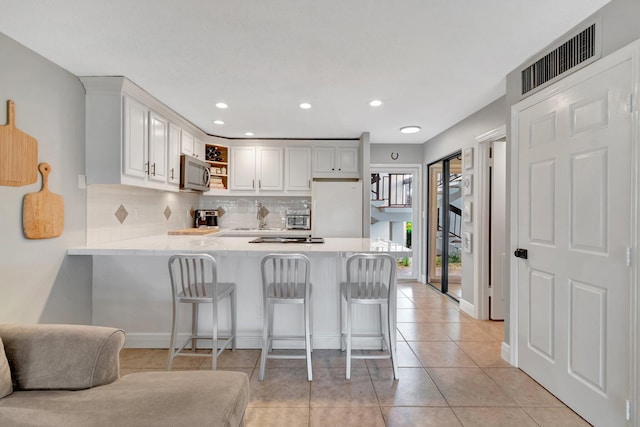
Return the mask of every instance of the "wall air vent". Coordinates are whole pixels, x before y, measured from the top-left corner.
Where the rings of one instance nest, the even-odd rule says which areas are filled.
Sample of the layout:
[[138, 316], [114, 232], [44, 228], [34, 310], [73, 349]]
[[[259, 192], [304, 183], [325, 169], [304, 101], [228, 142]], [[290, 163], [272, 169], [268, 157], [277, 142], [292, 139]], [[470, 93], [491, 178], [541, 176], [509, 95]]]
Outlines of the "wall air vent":
[[540, 58], [536, 59], [521, 71], [522, 90], [521, 95], [530, 95], [534, 89], [537, 89], [557, 78], [570, 70], [574, 71], [596, 60], [600, 55], [600, 42], [599, 28], [601, 27], [595, 21], [585, 29], [579, 32]]

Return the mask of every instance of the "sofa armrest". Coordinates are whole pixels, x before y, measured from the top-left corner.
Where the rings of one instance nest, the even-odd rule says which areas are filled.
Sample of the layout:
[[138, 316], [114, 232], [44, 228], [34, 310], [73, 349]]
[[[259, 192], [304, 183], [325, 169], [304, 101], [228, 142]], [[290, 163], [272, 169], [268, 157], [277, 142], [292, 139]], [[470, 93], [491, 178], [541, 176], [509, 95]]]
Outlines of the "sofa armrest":
[[125, 336], [123, 330], [97, 326], [72, 325], [14, 324], [2, 324], [0, 328], [0, 336], [4, 344], [15, 390], [50, 390], [59, 389], [72, 390], [85, 389], [111, 383], [119, 377], [119, 352], [124, 344]]

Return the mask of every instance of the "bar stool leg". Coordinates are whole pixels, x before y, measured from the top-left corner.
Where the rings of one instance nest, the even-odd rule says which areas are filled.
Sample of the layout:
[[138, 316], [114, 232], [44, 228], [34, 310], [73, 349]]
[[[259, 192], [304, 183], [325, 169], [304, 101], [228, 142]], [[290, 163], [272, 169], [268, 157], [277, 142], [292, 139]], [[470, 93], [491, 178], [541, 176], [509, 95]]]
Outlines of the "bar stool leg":
[[348, 300], [347, 302], [346, 313], [346, 331], [347, 335], [346, 340], [346, 379], [350, 379], [351, 367], [352, 340], [352, 307]]
[[218, 345], [218, 303], [217, 297], [214, 301], [212, 311], [213, 322], [212, 323], [212, 370], [216, 371], [217, 367]]
[[269, 305], [265, 300], [264, 304], [263, 323], [263, 335], [261, 355], [259, 376], [259, 380], [263, 382], [266, 363], [267, 355], [269, 344], [269, 327], [268, 329], [269, 321]]
[[306, 357], [307, 367], [308, 381], [312, 381], [312, 376], [311, 353], [311, 345], [310, 314], [310, 301], [305, 301], [304, 306], [305, 328], [305, 337]]
[[196, 352], [195, 351], [197, 346], [197, 338], [193, 338], [197, 336], [198, 332], [198, 304], [194, 303], [192, 305], [192, 324], [191, 337], [192, 351]]
[[235, 287], [231, 292], [230, 296], [231, 314], [231, 320], [232, 328], [231, 332], [232, 336], [232, 351], [236, 351], [236, 346], [237, 324], [237, 307], [236, 292]]

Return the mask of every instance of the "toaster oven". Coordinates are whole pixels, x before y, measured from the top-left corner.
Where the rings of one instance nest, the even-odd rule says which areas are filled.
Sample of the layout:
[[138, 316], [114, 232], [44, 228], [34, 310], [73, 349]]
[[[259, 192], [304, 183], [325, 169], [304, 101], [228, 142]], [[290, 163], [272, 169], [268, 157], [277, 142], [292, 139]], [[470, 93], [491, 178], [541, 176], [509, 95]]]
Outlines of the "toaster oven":
[[286, 210], [286, 229], [295, 230], [311, 230], [310, 215], [310, 209], [306, 208], [298, 209], [290, 209], [292, 208]]

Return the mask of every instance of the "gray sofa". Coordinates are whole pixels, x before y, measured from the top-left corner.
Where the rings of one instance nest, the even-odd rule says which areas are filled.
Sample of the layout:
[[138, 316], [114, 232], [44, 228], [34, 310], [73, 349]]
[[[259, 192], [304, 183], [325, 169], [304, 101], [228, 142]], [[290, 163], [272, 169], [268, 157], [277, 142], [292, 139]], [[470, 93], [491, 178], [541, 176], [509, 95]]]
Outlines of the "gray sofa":
[[[134, 372], [119, 379], [119, 353], [126, 337], [122, 330], [95, 326], [61, 325], [9, 325], [0, 325], [0, 426], [181, 426], [244, 426], [244, 415], [249, 399], [249, 383], [247, 374], [237, 372], [209, 371]], [[5, 382], [10, 374], [12, 385]], [[6, 357], [2, 355], [2, 343]]]

